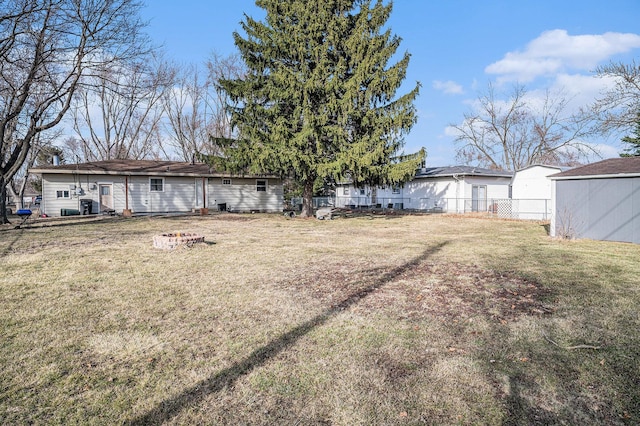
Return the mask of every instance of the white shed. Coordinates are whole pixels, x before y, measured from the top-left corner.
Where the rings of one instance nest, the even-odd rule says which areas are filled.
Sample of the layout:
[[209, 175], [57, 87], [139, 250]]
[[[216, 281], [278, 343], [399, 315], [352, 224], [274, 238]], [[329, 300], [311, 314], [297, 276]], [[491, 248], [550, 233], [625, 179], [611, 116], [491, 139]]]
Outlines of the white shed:
[[554, 204], [550, 232], [552, 236], [628, 242], [640, 244], [640, 157], [626, 157], [609, 159], [549, 176], [553, 183], [553, 196]]
[[512, 209], [516, 218], [520, 219], [545, 220], [550, 219], [552, 212], [552, 183], [548, 176], [567, 170], [569, 168], [557, 166], [536, 164], [526, 167], [515, 172], [511, 184], [511, 189]]

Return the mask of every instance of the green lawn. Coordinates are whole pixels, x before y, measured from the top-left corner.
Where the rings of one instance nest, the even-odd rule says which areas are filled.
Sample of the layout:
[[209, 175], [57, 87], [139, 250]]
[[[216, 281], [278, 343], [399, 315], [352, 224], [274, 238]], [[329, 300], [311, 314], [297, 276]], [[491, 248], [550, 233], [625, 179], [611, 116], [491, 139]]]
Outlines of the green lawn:
[[[621, 243], [549, 239], [542, 224], [447, 215], [340, 218], [332, 221], [287, 219], [279, 215], [221, 215], [204, 217], [115, 219], [0, 231], [0, 418], [3, 424], [287, 424], [312, 425], [471, 424], [640, 424], [640, 246]], [[152, 236], [175, 231], [204, 233], [206, 243], [166, 252], [152, 247]]]

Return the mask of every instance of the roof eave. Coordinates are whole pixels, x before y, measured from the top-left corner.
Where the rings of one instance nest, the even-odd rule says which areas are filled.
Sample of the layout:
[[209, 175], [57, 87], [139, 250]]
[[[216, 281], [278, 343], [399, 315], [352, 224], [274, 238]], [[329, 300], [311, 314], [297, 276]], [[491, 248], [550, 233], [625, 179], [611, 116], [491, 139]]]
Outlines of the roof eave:
[[122, 176], [150, 176], [173, 177], [191, 177], [195, 178], [200, 177], [209, 177], [213, 178], [232, 177], [255, 178], [263, 178], [276, 179], [279, 177], [272, 175], [244, 175], [244, 176], [225, 173], [184, 173], [153, 171], [146, 171], [142, 172], [138, 171], [120, 171], [98, 170], [93, 170], [47, 169], [30, 169], [29, 173], [41, 175], [44, 174], [50, 174], [99, 175]]
[[508, 178], [512, 178], [513, 174], [492, 174], [470, 173], [444, 173], [442, 174], [418, 175], [414, 178], [422, 178], [445, 177], [491, 177]]
[[554, 175], [548, 176], [549, 179], [554, 180], [579, 180], [590, 179], [625, 178], [633, 178], [640, 177], [640, 173], [618, 173], [616, 174], [610, 174], [588, 175], [561, 176], [556, 176]]

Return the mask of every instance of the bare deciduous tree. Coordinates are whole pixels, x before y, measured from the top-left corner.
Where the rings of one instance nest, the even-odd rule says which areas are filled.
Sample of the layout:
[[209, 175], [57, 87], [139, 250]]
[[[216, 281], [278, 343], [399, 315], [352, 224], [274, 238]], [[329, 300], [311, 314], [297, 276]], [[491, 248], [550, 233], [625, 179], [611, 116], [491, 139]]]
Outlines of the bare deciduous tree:
[[640, 111], [640, 65], [633, 61], [629, 64], [619, 63], [612, 63], [596, 68], [596, 76], [603, 78], [612, 78], [615, 84], [601, 96], [595, 103], [593, 108], [597, 115], [602, 133], [631, 133], [636, 125]]
[[209, 134], [215, 138], [223, 138], [230, 139], [234, 137], [234, 131], [231, 121], [231, 116], [228, 111], [237, 106], [237, 102], [233, 101], [227, 92], [220, 87], [219, 82], [223, 80], [239, 79], [244, 78], [246, 71], [246, 66], [239, 54], [234, 54], [226, 57], [213, 53], [207, 63], [209, 83], [214, 85], [215, 91], [213, 98], [212, 116], [209, 122]]
[[115, 63], [103, 68], [100, 72], [87, 78], [86, 84], [77, 91], [72, 107], [73, 128], [77, 137], [72, 144], [67, 144], [66, 148], [76, 156], [87, 161], [118, 159], [139, 159], [159, 156], [162, 109], [160, 100], [173, 84], [174, 71], [166, 62], [149, 57], [140, 59], [132, 63]]
[[6, 186], [8, 192], [19, 207], [28, 207], [23, 204], [25, 192], [29, 184], [36, 182], [36, 178], [29, 175], [28, 171], [37, 161], [41, 157], [47, 152], [54, 150], [52, 143], [56, 138], [60, 136], [61, 131], [54, 128], [47, 131], [37, 133], [32, 141], [32, 147], [27, 156], [27, 158], [20, 169], [14, 174]]
[[593, 153], [594, 149], [582, 140], [593, 132], [590, 117], [583, 111], [569, 113], [568, 101], [563, 94], [546, 91], [545, 96], [536, 102], [527, 96], [527, 91], [522, 85], [515, 85], [505, 100], [498, 98], [493, 86], [489, 85], [487, 93], [479, 96], [476, 107], [472, 112], [465, 114], [463, 123], [452, 125], [457, 134], [456, 141], [459, 145], [457, 149], [457, 158], [466, 163], [502, 170], [517, 170], [532, 164], [541, 163], [564, 165], [573, 165], [589, 153]]
[[113, 0], [105, 1], [83, 0], [13, 0], [0, 2], [0, 222], [8, 222], [6, 211], [6, 185], [25, 163], [32, 148], [37, 134], [57, 126], [69, 108], [74, 93], [82, 83], [85, 76], [111, 62], [134, 57], [147, 48], [147, 40], [141, 32], [144, 25], [139, 18], [140, 3], [135, 0]]
[[220, 79], [239, 78], [244, 74], [244, 65], [237, 54], [225, 57], [214, 53], [206, 63], [207, 74], [203, 76], [200, 69], [195, 66], [186, 66], [179, 69], [174, 88], [166, 93], [163, 99], [164, 110], [166, 115], [165, 128], [169, 146], [174, 150], [186, 161], [192, 160], [194, 153], [201, 153], [209, 155], [217, 155], [221, 153], [215, 142], [215, 138], [233, 138], [233, 132], [227, 108], [230, 100], [224, 91], [219, 90], [217, 84]]
[[210, 106], [209, 100], [211, 87], [206, 78], [202, 76], [197, 66], [186, 66], [178, 70], [174, 87], [166, 92], [162, 100], [165, 116], [165, 127], [168, 147], [172, 149], [185, 161], [191, 160], [195, 152], [204, 152], [208, 138], [207, 119]]

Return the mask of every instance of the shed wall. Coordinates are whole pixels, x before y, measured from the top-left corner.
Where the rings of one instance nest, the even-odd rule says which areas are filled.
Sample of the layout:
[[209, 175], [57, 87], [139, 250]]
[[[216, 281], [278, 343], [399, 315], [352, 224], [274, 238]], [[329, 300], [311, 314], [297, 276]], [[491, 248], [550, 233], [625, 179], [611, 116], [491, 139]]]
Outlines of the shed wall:
[[512, 182], [512, 199], [551, 199], [551, 180], [546, 176], [557, 173], [561, 170], [556, 168], [541, 166], [536, 166], [521, 170], [515, 172]]
[[614, 241], [640, 243], [640, 178], [614, 178], [608, 179], [556, 180], [555, 197], [555, 215], [552, 227], [553, 235]]
[[533, 219], [537, 220], [548, 219], [552, 214], [551, 202], [552, 194], [552, 181], [546, 177], [559, 172], [559, 168], [544, 166], [534, 166], [514, 172], [515, 173], [511, 184], [512, 188], [512, 198], [517, 206], [517, 218], [522, 219]]

